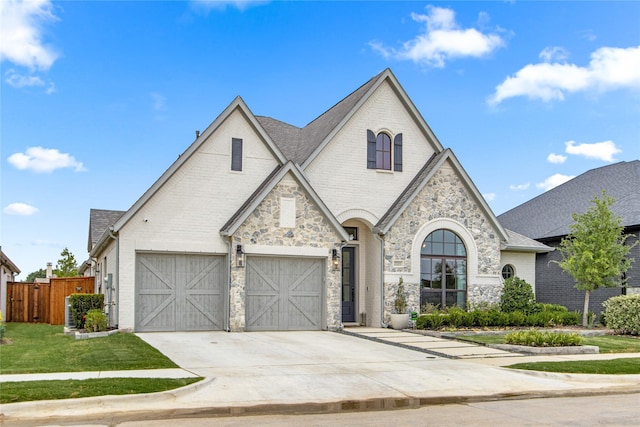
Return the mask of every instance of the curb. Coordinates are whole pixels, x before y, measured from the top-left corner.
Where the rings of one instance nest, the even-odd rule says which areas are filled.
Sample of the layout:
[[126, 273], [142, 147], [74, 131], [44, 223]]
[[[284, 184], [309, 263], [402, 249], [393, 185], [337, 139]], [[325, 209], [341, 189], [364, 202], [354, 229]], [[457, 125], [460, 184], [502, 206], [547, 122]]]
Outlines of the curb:
[[[640, 393], [640, 384], [631, 386], [617, 386], [605, 388], [545, 391], [539, 392], [522, 392], [469, 396], [405, 397], [384, 397], [361, 400], [345, 400], [330, 402], [312, 402], [273, 404], [262, 404], [242, 406], [206, 407], [137, 410], [117, 412], [76, 415], [33, 417], [10, 417], [0, 414], [1, 425], [20, 427], [42, 423], [63, 425], [85, 423], [105, 423], [109, 425], [127, 422], [174, 419], [179, 418], [228, 417], [256, 415], [276, 415], [323, 414], [346, 412], [359, 412], [389, 410], [412, 409], [432, 405], [462, 404], [506, 400], [522, 400], [561, 397], [577, 397]], [[103, 406], [91, 398], [87, 398], [87, 406], [96, 407]], [[176, 396], [173, 392], [163, 392], [154, 394], [167, 394]], [[193, 386], [187, 386], [182, 389], [187, 389]], [[129, 399], [131, 395], [122, 397]]]

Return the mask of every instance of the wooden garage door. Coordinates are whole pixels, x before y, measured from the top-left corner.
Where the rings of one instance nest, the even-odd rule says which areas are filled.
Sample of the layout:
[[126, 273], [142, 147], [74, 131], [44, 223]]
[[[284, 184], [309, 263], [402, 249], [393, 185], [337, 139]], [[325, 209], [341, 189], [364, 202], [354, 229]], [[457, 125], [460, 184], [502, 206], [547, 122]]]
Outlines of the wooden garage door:
[[322, 326], [322, 291], [324, 280], [324, 259], [299, 258], [248, 257], [246, 267], [246, 330], [319, 330]]
[[220, 330], [224, 328], [224, 295], [226, 271], [224, 256], [139, 253], [136, 259], [136, 331], [175, 331]]

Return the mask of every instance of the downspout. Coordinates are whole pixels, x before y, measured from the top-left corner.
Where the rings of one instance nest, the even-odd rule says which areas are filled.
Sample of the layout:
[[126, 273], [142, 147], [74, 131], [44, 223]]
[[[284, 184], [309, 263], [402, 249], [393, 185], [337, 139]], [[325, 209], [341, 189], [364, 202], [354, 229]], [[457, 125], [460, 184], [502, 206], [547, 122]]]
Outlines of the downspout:
[[230, 314], [231, 296], [230, 292], [231, 288], [231, 275], [232, 253], [232, 236], [228, 236], [228, 251], [227, 274], [227, 293], [226, 316], [226, 331], [231, 333], [230, 324]]
[[381, 299], [380, 306], [381, 311], [380, 314], [380, 324], [382, 328], [387, 328], [388, 326], [384, 321], [384, 303], [385, 299], [384, 286], [384, 259], [385, 254], [384, 241], [383, 237], [380, 234], [376, 233], [374, 235], [380, 242], [380, 276], [381, 290], [380, 294], [381, 296], [380, 301]]
[[[115, 270], [115, 284], [116, 282], [115, 291], [115, 300], [114, 304], [116, 308], [115, 312], [114, 321], [114, 326], [117, 330], [119, 326], [119, 236], [113, 232], [113, 227], [110, 227], [108, 230], [110, 238], [114, 239], [116, 244], [116, 252], [115, 259], [116, 257]], [[112, 291], [113, 289], [113, 282], [112, 284]], [[103, 274], [103, 272], [100, 273]]]

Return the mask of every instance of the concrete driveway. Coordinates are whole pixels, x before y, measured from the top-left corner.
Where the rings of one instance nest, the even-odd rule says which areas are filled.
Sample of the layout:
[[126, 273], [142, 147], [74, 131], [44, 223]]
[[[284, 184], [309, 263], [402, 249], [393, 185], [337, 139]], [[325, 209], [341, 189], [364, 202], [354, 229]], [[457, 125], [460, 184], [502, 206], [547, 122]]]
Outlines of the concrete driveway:
[[275, 413], [313, 413], [357, 410], [418, 407], [427, 404], [493, 400], [506, 398], [579, 395], [637, 391], [640, 384], [640, 375], [623, 376], [547, 374], [499, 368], [462, 360], [451, 360], [408, 349], [338, 333], [319, 332], [262, 332], [240, 333], [215, 332], [173, 333], [144, 333], [139, 336], [168, 356], [184, 369], [207, 378], [201, 382], [176, 390], [146, 395], [124, 396], [108, 396], [60, 401], [22, 402], [3, 406], [0, 424], [13, 420], [28, 421], [33, 425], [42, 425], [42, 420], [78, 423], [99, 420], [117, 421], [199, 416]]

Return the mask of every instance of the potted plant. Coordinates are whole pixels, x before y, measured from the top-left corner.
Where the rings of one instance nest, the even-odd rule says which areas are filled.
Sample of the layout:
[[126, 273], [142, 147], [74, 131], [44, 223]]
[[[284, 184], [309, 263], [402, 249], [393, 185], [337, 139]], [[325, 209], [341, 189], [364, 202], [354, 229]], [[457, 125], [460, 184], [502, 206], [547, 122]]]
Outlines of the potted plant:
[[394, 302], [394, 311], [396, 312], [391, 314], [391, 325], [393, 329], [404, 329], [408, 327], [409, 321], [409, 315], [407, 312], [407, 301], [402, 276], [399, 281], [396, 293], [396, 298]]

